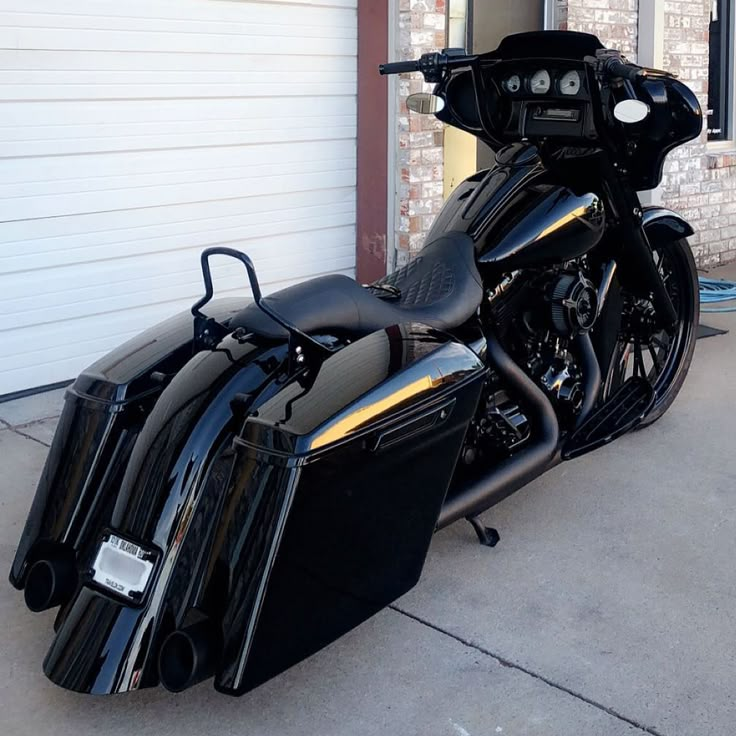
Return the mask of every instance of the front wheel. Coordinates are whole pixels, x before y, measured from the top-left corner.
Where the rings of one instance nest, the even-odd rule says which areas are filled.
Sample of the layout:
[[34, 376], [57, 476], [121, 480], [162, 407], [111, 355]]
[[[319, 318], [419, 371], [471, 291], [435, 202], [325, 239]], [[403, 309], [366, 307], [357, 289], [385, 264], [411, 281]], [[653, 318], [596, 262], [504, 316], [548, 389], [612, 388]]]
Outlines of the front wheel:
[[633, 376], [645, 377], [650, 382], [656, 392], [656, 403], [639, 427], [651, 425], [669, 409], [682, 387], [690, 367], [696, 343], [699, 318], [699, 291], [697, 271], [691, 249], [686, 239], [653, 245], [654, 260], [677, 313], [677, 322], [666, 330], [657, 329], [654, 310], [651, 301], [639, 298], [623, 290], [622, 326], [604, 386], [604, 400], [612, 395], [621, 384]]

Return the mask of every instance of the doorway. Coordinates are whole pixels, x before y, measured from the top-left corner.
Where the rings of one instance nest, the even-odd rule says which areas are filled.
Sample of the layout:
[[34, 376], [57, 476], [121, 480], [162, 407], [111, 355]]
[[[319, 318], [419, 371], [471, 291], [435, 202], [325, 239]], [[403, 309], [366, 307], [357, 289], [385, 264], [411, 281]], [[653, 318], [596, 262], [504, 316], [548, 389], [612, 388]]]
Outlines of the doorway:
[[[475, 53], [482, 53], [494, 50], [503, 38], [510, 34], [527, 31], [542, 30], [545, 26], [546, 9], [549, 3], [544, 0], [448, 0], [448, 47], [463, 47]], [[493, 162], [493, 153], [485, 144], [479, 143], [475, 137], [451, 127], [445, 129], [444, 164], [444, 193], [447, 198], [460, 182], [480, 169], [490, 167]]]

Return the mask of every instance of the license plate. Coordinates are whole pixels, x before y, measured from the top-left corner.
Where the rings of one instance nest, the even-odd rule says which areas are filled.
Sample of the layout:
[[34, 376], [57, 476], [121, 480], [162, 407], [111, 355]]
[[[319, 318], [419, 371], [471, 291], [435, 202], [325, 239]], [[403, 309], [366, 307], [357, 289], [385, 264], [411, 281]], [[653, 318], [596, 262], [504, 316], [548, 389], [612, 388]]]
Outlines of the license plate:
[[155, 565], [155, 553], [118, 536], [111, 535], [102, 541], [92, 568], [93, 580], [99, 585], [131, 600], [140, 601], [143, 597]]

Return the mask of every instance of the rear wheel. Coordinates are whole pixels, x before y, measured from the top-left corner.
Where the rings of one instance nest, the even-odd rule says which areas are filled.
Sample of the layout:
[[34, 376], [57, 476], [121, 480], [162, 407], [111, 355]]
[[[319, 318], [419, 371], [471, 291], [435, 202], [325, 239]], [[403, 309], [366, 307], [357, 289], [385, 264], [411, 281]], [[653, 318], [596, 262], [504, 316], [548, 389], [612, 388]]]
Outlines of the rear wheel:
[[648, 426], [661, 417], [673, 403], [683, 385], [691, 363], [696, 343], [699, 318], [699, 296], [697, 272], [691, 249], [686, 238], [653, 246], [655, 262], [678, 315], [677, 323], [666, 330], [657, 328], [655, 310], [650, 300], [638, 298], [623, 290], [622, 326], [604, 386], [604, 398], [611, 396], [625, 381], [634, 376], [644, 377], [653, 385], [657, 397], [653, 408], [640, 426]]

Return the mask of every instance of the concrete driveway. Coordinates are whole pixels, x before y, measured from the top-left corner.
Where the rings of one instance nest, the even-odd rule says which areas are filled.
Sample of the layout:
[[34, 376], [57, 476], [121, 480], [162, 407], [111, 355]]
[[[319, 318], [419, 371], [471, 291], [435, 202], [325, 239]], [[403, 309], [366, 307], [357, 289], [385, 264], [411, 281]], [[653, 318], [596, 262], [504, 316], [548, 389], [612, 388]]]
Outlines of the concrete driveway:
[[[51, 637], [53, 615], [28, 614], [19, 595], [5, 580], [0, 584], [0, 731], [4, 734], [142, 736], [146, 734], [275, 736], [420, 734], [424, 736], [556, 736], [642, 734], [680, 736], [736, 734], [736, 453], [736, 333], [699, 342], [690, 378], [674, 408], [655, 426], [556, 470], [486, 514], [487, 521], [499, 529], [503, 540], [494, 551], [479, 546], [468, 524], [460, 523], [436, 536], [421, 584], [397, 604], [324, 651], [240, 700], [219, 696], [207, 683], [179, 697], [160, 690], [102, 699], [79, 696], [56, 688], [43, 678], [41, 664]], [[7, 573], [51, 438], [61, 402], [60, 392], [0, 406], [0, 568]], [[736, 316], [708, 317], [706, 322], [736, 330]]]

